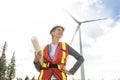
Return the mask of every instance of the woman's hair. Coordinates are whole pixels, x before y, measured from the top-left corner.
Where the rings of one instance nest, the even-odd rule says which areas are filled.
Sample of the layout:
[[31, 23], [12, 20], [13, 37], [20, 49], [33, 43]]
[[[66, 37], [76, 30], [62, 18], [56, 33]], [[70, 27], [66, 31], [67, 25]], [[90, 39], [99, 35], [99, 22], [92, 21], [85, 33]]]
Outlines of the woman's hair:
[[50, 34], [57, 28], [61, 28], [64, 32], [64, 27], [60, 26], [56, 26], [54, 27], [50, 30]]

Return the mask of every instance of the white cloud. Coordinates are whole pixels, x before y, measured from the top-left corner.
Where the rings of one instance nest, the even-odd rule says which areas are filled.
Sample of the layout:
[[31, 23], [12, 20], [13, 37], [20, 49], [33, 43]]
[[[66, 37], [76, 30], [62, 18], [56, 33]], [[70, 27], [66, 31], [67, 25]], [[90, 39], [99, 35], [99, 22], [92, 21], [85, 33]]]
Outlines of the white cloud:
[[[117, 23], [119, 24], [115, 25], [115, 28], [106, 35], [99, 38], [98, 39], [96, 43], [94, 43], [93, 47], [86, 49], [84, 51], [86, 58], [87, 62], [86, 60], [86, 74], [90, 79], [90, 77], [93, 78], [99, 79], [103, 77], [103, 78], [108, 80], [111, 79], [119, 78], [120, 70], [119, 72], [119, 67], [120, 65], [118, 64], [120, 60], [119, 58], [120, 54], [119, 56], [120, 49], [119, 51], [120, 44], [119, 42], [120, 38], [118, 37], [119, 31], [120, 30], [119, 25], [120, 25], [118, 21]], [[88, 73], [92, 72], [92, 74], [90, 74]], [[90, 57], [91, 56], [93, 57]], [[92, 58], [94, 59], [91, 59]]]

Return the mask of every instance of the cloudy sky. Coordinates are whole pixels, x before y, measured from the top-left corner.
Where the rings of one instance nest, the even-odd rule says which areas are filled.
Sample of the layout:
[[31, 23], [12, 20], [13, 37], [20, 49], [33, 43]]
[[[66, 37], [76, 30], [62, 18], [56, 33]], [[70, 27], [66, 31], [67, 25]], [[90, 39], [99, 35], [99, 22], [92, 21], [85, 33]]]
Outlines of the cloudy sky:
[[[28, 75], [31, 79], [34, 75], [37, 78], [39, 74], [35, 69], [33, 63], [34, 54], [34, 50], [31, 41], [31, 37], [35, 35], [38, 39], [41, 46], [42, 46], [51, 42], [51, 37], [49, 34], [49, 30], [55, 25], [59, 24], [64, 26], [65, 28], [64, 37], [60, 40], [67, 42], [69, 45], [70, 43], [73, 35], [78, 24], [64, 11], [66, 10], [74, 16], [78, 21], [82, 21], [94, 19], [105, 18], [109, 18], [106, 20], [89, 23], [83, 24], [81, 26], [81, 33], [83, 49], [83, 55], [85, 59], [84, 65], [85, 67], [85, 75], [86, 79], [99, 80], [103, 78], [106, 80], [117, 79], [115, 78], [120, 78], [120, 63], [119, 65], [120, 60], [119, 55], [120, 57], [120, 40], [119, 36], [120, 32], [120, 9], [119, 5], [120, 1], [118, 0], [65, 0], [1, 0], [0, 3], [0, 46], [2, 46], [6, 40], [8, 45], [6, 56], [8, 61], [8, 63], [11, 58], [14, 51], [15, 51], [16, 61], [16, 77], [23, 77], [23, 78]], [[79, 36], [78, 31], [71, 46], [79, 52], [80, 52], [79, 47]], [[70, 64], [71, 60], [74, 64], [75, 59], [70, 56], [69, 55], [68, 61], [67, 68], [70, 69], [72, 65]], [[74, 76], [68, 76], [69, 79], [74, 78], [80, 79], [80, 69], [79, 69]]]

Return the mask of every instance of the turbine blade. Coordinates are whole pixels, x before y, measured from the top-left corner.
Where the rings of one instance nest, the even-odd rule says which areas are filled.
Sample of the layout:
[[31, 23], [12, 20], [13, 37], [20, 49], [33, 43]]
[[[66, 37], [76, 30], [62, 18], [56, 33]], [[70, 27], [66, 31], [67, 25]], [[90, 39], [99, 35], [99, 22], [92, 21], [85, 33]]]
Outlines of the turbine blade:
[[80, 23], [84, 23], [96, 21], [103, 20], [107, 19], [108, 18], [103, 18], [101, 19], [91, 20], [83, 21]]
[[65, 10], [66, 13], [70, 15], [68, 16], [72, 16], [71, 17], [75, 22], [79, 23], [79, 21], [74, 18], [70, 13]]
[[70, 45], [71, 45], [77, 32], [81, 24], [79, 24], [76, 29], [72, 38]]

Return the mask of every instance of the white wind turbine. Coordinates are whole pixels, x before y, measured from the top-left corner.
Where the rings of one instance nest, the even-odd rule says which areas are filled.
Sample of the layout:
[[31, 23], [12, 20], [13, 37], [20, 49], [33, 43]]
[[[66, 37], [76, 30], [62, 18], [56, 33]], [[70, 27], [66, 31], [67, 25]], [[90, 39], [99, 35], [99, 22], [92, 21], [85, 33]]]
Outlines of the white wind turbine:
[[[78, 31], [79, 28], [79, 36], [80, 48], [80, 52], [83, 57], [82, 47], [81, 34], [81, 27], [80, 27], [82, 23], [86, 23], [95, 21], [104, 20], [108, 18], [97, 19], [93, 20], [89, 20], [83, 21], [81, 22], [75, 19], [70, 13], [65, 10], [71, 17], [78, 25], [75, 31], [70, 44], [71, 45], [73, 41], [77, 31]], [[84, 68], [84, 64], [82, 64], [81, 67], [81, 80], [85, 80], [85, 73]]]

